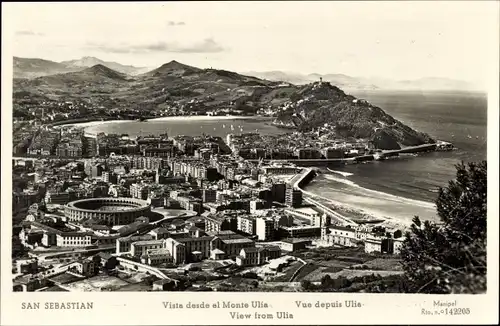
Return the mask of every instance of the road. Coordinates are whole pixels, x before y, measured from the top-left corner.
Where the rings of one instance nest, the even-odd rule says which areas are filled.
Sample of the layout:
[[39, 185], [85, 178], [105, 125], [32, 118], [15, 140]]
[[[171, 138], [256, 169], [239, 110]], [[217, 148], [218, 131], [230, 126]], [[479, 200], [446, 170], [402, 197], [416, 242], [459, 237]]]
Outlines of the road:
[[305, 197], [304, 200], [306, 202], [314, 205], [322, 209], [326, 214], [331, 216], [342, 222], [342, 223], [346, 225], [357, 226], [358, 224], [352, 220], [347, 217], [336, 212], [330, 208], [309, 197]]
[[305, 203], [306, 202], [322, 209], [325, 213], [342, 222], [343, 224], [348, 225], [356, 226], [358, 224], [347, 217], [342, 215], [328, 207], [320, 203], [313, 198], [316, 197], [322, 198], [321, 197], [309, 192], [302, 189], [299, 185], [302, 179], [306, 177], [306, 176], [314, 170], [310, 168], [305, 168], [301, 173], [293, 177], [290, 181], [291, 184], [302, 192]]

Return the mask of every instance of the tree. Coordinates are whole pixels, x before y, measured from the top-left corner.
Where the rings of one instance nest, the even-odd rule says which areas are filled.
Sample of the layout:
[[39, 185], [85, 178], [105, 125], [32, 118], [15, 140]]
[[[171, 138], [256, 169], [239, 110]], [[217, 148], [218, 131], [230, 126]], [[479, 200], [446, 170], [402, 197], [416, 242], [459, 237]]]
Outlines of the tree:
[[423, 222], [417, 217], [414, 218], [410, 231], [406, 233], [406, 238], [401, 249], [402, 262], [410, 292], [435, 293], [481, 293], [486, 291], [486, 227], [487, 165], [484, 161], [480, 163], [459, 164], [456, 166], [457, 172], [455, 180], [450, 181], [446, 188], [440, 189], [436, 203], [441, 223]]
[[301, 283], [301, 287], [306, 291], [312, 290], [314, 287], [314, 286], [310, 281], [306, 280], [302, 280]]
[[377, 226], [373, 228], [372, 229], [372, 233], [373, 233], [378, 236], [382, 236], [385, 235], [386, 231], [386, 228], [381, 226]]
[[321, 284], [323, 288], [327, 288], [331, 285], [332, 281], [330, 275], [327, 274], [321, 278]]

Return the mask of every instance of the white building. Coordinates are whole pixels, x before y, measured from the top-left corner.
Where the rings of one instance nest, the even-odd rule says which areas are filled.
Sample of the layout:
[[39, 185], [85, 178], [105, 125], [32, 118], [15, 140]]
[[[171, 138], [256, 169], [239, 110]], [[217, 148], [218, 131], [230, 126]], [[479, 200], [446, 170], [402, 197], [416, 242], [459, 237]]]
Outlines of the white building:
[[356, 235], [356, 230], [352, 228], [340, 226], [331, 226], [327, 228], [327, 232], [322, 234], [323, 238], [322, 240], [326, 241], [329, 244], [335, 244], [344, 246], [349, 247], [356, 246], [356, 240], [355, 233]]
[[161, 248], [157, 249], [152, 249], [148, 250], [146, 254], [141, 257], [141, 262], [148, 265], [155, 266], [166, 263], [173, 263], [173, 258], [171, 254], [168, 249], [164, 248]]
[[165, 240], [149, 240], [144, 241], [140, 241], [134, 242], [131, 245], [131, 255], [134, 256], [138, 256], [140, 257], [146, 254], [147, 254], [148, 250], [151, 250], [165, 248]]
[[258, 236], [258, 240], [261, 241], [265, 241], [271, 239], [273, 235], [274, 229], [275, 224], [273, 219], [271, 219], [263, 217], [258, 217], [260, 218], [256, 218], [256, 235]]
[[368, 253], [377, 252], [381, 252], [382, 250], [382, 238], [371, 235], [369, 235], [366, 237], [365, 244], [365, 252]]
[[[293, 216], [300, 218], [305, 219], [309, 221], [311, 225], [316, 226], [320, 226], [321, 217], [319, 212], [318, 212], [311, 208], [307, 207], [303, 207], [299, 208], [289, 208], [285, 209], [285, 212]], [[313, 224], [318, 222], [318, 225]]]
[[89, 246], [91, 243], [91, 236], [89, 233], [69, 232], [63, 232], [56, 235], [56, 240], [57, 246], [64, 247], [80, 247]]

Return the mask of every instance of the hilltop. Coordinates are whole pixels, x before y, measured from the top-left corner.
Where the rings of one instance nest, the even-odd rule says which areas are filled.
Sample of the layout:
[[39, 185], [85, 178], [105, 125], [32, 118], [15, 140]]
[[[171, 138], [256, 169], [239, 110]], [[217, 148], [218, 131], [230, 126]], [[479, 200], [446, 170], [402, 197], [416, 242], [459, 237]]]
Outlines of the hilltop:
[[429, 135], [415, 131], [386, 113], [380, 108], [365, 101], [346, 94], [341, 89], [326, 82], [318, 82], [304, 86], [291, 96], [291, 100], [285, 103], [283, 109], [275, 120], [275, 124], [290, 128], [296, 128], [303, 131], [308, 131], [328, 124], [333, 126], [339, 136], [359, 138], [367, 138], [373, 140], [378, 149], [399, 149], [401, 145], [408, 146], [417, 145], [434, 141]]
[[180, 77], [193, 73], [201, 71], [202, 69], [183, 64], [173, 60], [153, 70], [145, 73], [143, 76], [152, 77], [159, 77], [168, 75]]
[[37, 96], [43, 96], [49, 98], [54, 98], [91, 97], [97, 94], [111, 94], [127, 87], [131, 77], [130, 77], [99, 64], [92, 67], [83, 69], [79, 71], [39, 77], [32, 79], [20, 79], [14, 80], [14, 92], [24, 91]]
[[41, 86], [65, 86], [69, 88], [102, 85], [106, 85], [106, 83], [125, 82], [129, 77], [126, 75], [113, 70], [102, 65], [98, 63], [98, 65], [75, 72], [57, 74], [53, 75], [40, 77], [30, 80], [20, 81], [22, 85]]
[[287, 83], [266, 80], [221, 69], [203, 69], [180, 63], [174, 60], [146, 73], [134, 76], [130, 76], [98, 64], [80, 71], [41, 77], [30, 80], [16, 80], [14, 90], [16, 94], [29, 94], [43, 98], [74, 100], [83, 100], [101, 107], [109, 107], [124, 114], [154, 116], [167, 114], [171, 115], [206, 114], [211, 111], [219, 111], [232, 114], [251, 115], [264, 112], [273, 113], [275, 117], [274, 125], [305, 131], [311, 130], [328, 124], [334, 127], [337, 134], [343, 137], [368, 138], [373, 139], [379, 148], [388, 149], [398, 148], [402, 145], [416, 145], [432, 141], [429, 136], [413, 130], [387, 114], [380, 108], [345, 93], [342, 89], [327, 82], [316, 82], [300, 86]]

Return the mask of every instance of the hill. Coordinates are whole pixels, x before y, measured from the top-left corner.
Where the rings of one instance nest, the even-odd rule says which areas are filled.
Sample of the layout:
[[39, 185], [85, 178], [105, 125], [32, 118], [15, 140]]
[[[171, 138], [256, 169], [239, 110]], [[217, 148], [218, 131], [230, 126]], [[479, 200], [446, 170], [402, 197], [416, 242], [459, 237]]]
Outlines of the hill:
[[13, 57], [13, 74], [14, 78], [34, 78], [42, 76], [64, 73], [81, 70], [77, 68], [71, 68], [63, 64], [53, 61], [35, 58], [27, 58]]
[[81, 71], [87, 68], [90, 68], [96, 65], [102, 65], [118, 72], [130, 75], [134, 75], [146, 72], [148, 68], [123, 65], [119, 63], [106, 61], [93, 57], [86, 56], [79, 59], [59, 62], [35, 58], [29, 58], [13, 57], [13, 64], [14, 78], [25, 78], [30, 79], [58, 74]]
[[14, 89], [17, 94], [35, 94], [41, 97], [70, 100], [83, 99], [97, 107], [105, 108], [112, 104], [112, 109], [127, 115], [142, 115], [153, 116], [166, 114], [180, 115], [206, 114], [211, 111], [243, 115], [253, 115], [259, 112], [273, 112], [276, 117], [274, 125], [306, 131], [321, 127], [326, 123], [334, 126], [337, 135], [341, 137], [369, 138], [374, 140], [379, 148], [386, 149], [398, 148], [402, 145], [415, 145], [433, 141], [429, 136], [413, 130], [385, 113], [382, 109], [347, 94], [342, 90], [328, 82], [317, 82], [299, 86], [287, 83], [270, 81], [219, 69], [202, 69], [177, 62], [171, 61], [147, 73], [131, 77], [100, 64], [77, 72], [40, 77], [30, 80], [16, 80]]
[[202, 69], [183, 64], [173, 60], [153, 70], [145, 73], [143, 76], [148, 77], [152, 77], [173, 76], [180, 77], [194, 73], [202, 71]]
[[399, 149], [401, 145], [406, 146], [417, 145], [434, 141], [429, 135], [415, 131], [386, 113], [382, 109], [367, 102], [346, 94], [340, 89], [327, 82], [317, 82], [302, 87], [290, 97], [290, 101], [286, 102], [283, 109], [279, 114], [274, 123], [289, 128], [296, 128], [303, 131], [308, 131], [328, 124], [334, 127], [337, 135], [343, 137], [366, 138], [373, 140], [377, 148], [384, 149]]
[[112, 94], [128, 86], [128, 84], [131, 78], [126, 75], [113, 70], [102, 65], [98, 65], [75, 72], [51, 75], [39, 77], [32, 79], [20, 79], [14, 81], [14, 92], [25, 91], [50, 98], [57, 98], [62, 97], [66, 98], [83, 97], [89, 98], [98, 94]]

